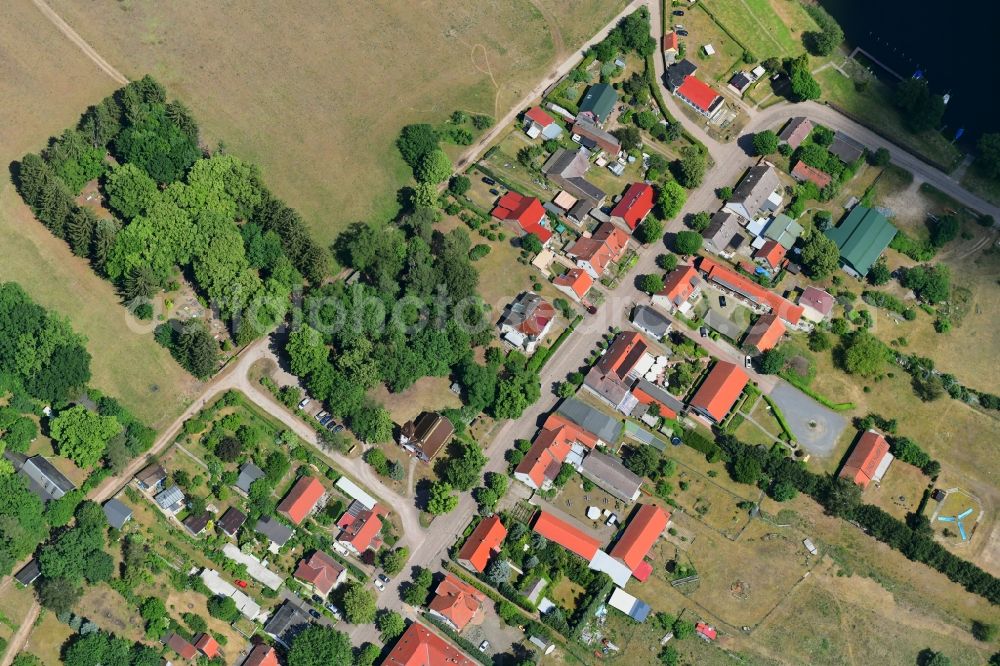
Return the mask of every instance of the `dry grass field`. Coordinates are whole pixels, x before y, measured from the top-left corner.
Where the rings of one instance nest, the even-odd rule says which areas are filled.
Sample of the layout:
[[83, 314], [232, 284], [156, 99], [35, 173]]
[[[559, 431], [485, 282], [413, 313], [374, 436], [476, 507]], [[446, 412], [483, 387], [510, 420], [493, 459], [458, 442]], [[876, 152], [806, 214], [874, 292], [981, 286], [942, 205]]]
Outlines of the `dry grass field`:
[[307, 1], [279, 7], [267, 2], [173, 2], [99, 0], [88, 4], [57, 0], [51, 6], [109, 62], [131, 78], [149, 71], [194, 110], [209, 145], [224, 141], [229, 150], [262, 166], [266, 183], [302, 213], [320, 239], [329, 241], [350, 221], [385, 219], [396, 211], [396, 191], [410, 175], [392, 145], [402, 125], [413, 122], [442, 122], [455, 108], [500, 117], [555, 65], [619, 11], [625, 2], [543, 0], [506, 2], [360, 3]]
[[[127, 317], [111, 285], [94, 274], [87, 262], [72, 255], [65, 243], [51, 235], [24, 206], [8, 178], [0, 184], [0, 281], [14, 280], [20, 283], [37, 302], [70, 318], [74, 328], [88, 338], [87, 347], [92, 356], [93, 386], [120, 398], [143, 419], [156, 426], [168, 423], [194, 392], [198, 384], [170, 358], [169, 354], [153, 341], [151, 332], [138, 332], [127, 325]], [[6, 101], [0, 112], [0, 160], [4, 165], [42, 147], [46, 138], [73, 124], [85, 108], [117, 87], [58, 32], [28, 0], [17, 0], [0, 5], [0, 44], [4, 44], [0, 67], [0, 97]]]

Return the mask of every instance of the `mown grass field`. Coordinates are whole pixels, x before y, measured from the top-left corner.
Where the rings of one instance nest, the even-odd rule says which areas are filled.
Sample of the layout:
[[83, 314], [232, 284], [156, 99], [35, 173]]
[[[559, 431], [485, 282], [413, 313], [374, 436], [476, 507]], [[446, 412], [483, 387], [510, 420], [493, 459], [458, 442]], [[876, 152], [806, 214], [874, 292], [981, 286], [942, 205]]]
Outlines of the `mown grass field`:
[[804, 32], [817, 29], [815, 23], [798, 2], [787, 0], [716, 0], [703, 4], [715, 18], [760, 60], [770, 57], [780, 57], [796, 56], [804, 51], [802, 36]]
[[[17, 281], [40, 304], [70, 318], [73, 328], [87, 337], [95, 388], [118, 397], [143, 420], [162, 427], [172, 419], [196, 391], [198, 383], [174, 362], [167, 352], [153, 341], [151, 330], [141, 331], [128, 326], [127, 315], [111, 285], [93, 273], [86, 261], [73, 256], [65, 243], [56, 238], [33, 217], [7, 178], [0, 185], [0, 281]], [[7, 165], [27, 152], [40, 149], [48, 137], [75, 123], [84, 109], [115, 89], [114, 83], [83, 57], [80, 51], [57, 31], [28, 0], [15, 0], [0, 8], [0, 43], [4, 43], [4, 56], [0, 61], [0, 95], [6, 102], [0, 110], [0, 161]]]
[[500, 117], [558, 61], [578, 47], [622, 7], [624, 2], [550, 0], [474, 3], [451, 0], [431, 4], [322, 2], [315, 0], [280, 7], [260, 0], [234, 5], [196, 2], [158, 3], [103, 0], [85, 5], [62, 0], [52, 3], [55, 10], [96, 49], [129, 78], [150, 72], [192, 109], [210, 146], [223, 140], [231, 152], [261, 165], [268, 186], [301, 212], [319, 239], [329, 242], [345, 225], [360, 220], [381, 221], [397, 211], [396, 192], [410, 177], [394, 146], [401, 125], [414, 122], [443, 122], [454, 109]]

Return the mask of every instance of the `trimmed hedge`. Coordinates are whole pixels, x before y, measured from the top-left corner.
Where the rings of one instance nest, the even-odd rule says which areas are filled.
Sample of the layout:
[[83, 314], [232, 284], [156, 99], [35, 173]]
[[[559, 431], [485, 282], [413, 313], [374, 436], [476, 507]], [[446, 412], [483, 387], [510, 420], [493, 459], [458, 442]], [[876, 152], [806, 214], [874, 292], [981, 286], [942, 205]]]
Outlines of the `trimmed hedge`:
[[766, 393], [763, 398], [771, 408], [773, 414], [790, 442], [796, 439], [781, 410], [778, 406]]
[[485, 666], [492, 666], [493, 662], [492, 658], [479, 651], [477, 646], [457, 633], [435, 616], [426, 611], [421, 613], [424, 620], [433, 625], [440, 631], [449, 637], [455, 643], [465, 650], [466, 654]]
[[837, 403], [832, 401], [811, 389], [799, 376], [792, 372], [782, 371], [778, 375], [787, 381], [798, 389], [818, 402], [831, 409], [840, 412], [853, 410], [856, 406], [853, 402]]

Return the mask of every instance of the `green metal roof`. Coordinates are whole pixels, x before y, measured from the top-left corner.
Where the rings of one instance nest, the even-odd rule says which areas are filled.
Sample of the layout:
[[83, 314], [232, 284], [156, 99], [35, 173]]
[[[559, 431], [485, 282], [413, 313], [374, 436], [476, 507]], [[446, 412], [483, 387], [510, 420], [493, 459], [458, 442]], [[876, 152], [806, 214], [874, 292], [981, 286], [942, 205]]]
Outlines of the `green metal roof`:
[[871, 266], [888, 246], [898, 230], [884, 216], [872, 209], [857, 205], [840, 225], [824, 232], [839, 246], [842, 262], [863, 276], [867, 274]]
[[784, 214], [779, 214], [775, 218], [767, 227], [764, 232], [764, 236], [777, 242], [787, 250], [791, 249], [795, 242], [802, 233], [803, 229], [800, 224], [791, 218]]
[[602, 83], [591, 86], [579, 104], [580, 113], [589, 112], [594, 114], [601, 123], [607, 119], [617, 100], [617, 94], [611, 85]]

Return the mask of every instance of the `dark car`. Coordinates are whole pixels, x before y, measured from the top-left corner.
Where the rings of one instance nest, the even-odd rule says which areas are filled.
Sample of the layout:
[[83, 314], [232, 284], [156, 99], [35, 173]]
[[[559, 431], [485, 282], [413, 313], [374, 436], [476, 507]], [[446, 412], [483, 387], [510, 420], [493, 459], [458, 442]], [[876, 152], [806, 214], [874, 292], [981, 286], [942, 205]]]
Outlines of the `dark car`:
[[593, 305], [588, 305], [587, 308], [587, 312], [592, 315], [597, 313], [597, 307]]
[[309, 614], [313, 617], [317, 619], [321, 618], [321, 614], [316, 609], [312, 608], [309, 609]]
[[688, 31], [686, 30], [678, 30], [676, 31], [678, 35], [679, 36], [683, 36], [685, 37], [689, 35]]
[[675, 10], [671, 13], [675, 16], [684, 16], [685, 12], [682, 10]]
[[704, 338], [705, 337], [707, 337], [708, 333], [708, 332], [707, 328], [703, 326], [699, 330], [700, 336]]
[[325, 426], [332, 420], [332, 416], [331, 415], [327, 415], [320, 420], [320, 424], [321, 426]]
[[482, 180], [485, 184], [490, 185], [496, 185], [496, 181], [494, 179], [487, 177], [483, 177]]
[[499, 190], [495, 189], [496, 188], [491, 188], [490, 191], [490, 193], [496, 196], [499, 196], [500, 194]]
[[719, 299], [719, 304], [722, 308], [727, 306], [727, 300], [725, 296], [720, 294]]

